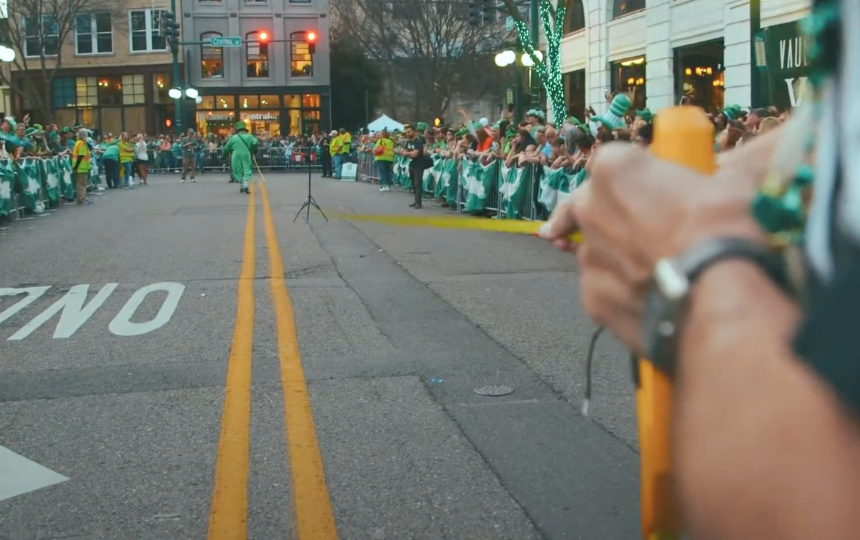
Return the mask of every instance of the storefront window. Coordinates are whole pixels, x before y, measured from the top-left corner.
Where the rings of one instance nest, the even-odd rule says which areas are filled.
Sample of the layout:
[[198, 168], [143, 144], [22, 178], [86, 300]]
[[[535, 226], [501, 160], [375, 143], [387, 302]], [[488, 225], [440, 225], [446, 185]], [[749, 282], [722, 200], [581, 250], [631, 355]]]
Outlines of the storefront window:
[[612, 13], [613, 19], [638, 11], [645, 9], [645, 0], [613, 0], [613, 11]]
[[240, 108], [245, 109], [257, 109], [260, 105], [258, 96], [254, 95], [252, 96], [240, 96]]
[[201, 103], [197, 105], [197, 110], [206, 109], [210, 110], [216, 108], [216, 96], [199, 96], [202, 98]]
[[[224, 74], [223, 48], [219, 47], [213, 47], [207, 44], [201, 45], [201, 77], [204, 79], [223, 78]], [[216, 32], [201, 33], [201, 41], [205, 43], [212, 38], [221, 37], [221, 34]]]
[[154, 102], [157, 104], [168, 104], [174, 101], [169, 97], [168, 93], [172, 85], [172, 76], [169, 74], [156, 74], [153, 78], [153, 88]]
[[122, 78], [118, 76], [112, 77], [103, 77], [98, 80], [97, 92], [98, 102], [99, 105], [121, 105], [123, 102]]
[[301, 108], [301, 96], [297, 95], [284, 95], [284, 108]]
[[306, 94], [302, 96], [302, 107], [307, 108], [320, 108], [320, 94]]
[[247, 124], [249, 132], [256, 135], [261, 133], [271, 136], [280, 133], [280, 114], [278, 110], [272, 111], [262, 111], [248, 112], [242, 111], [239, 118]]
[[217, 96], [216, 101], [216, 108], [220, 109], [229, 110], [235, 110], [235, 96]]
[[288, 133], [283, 134], [285, 135], [296, 136], [301, 134], [301, 111], [296, 109], [292, 109], [287, 111], [289, 118], [289, 128]]
[[708, 112], [717, 112], [723, 110], [724, 92], [723, 40], [716, 40], [711, 42], [701, 43], [676, 49], [675, 63], [676, 97], [677, 102], [683, 97], [691, 104], [702, 108]]
[[211, 134], [221, 137], [229, 136], [234, 124], [234, 113], [231, 111], [227, 113], [219, 111], [198, 111], [196, 115], [197, 125], [197, 130], [206, 137]]
[[612, 64], [612, 90], [616, 93], [628, 93], [631, 97], [632, 105], [632, 109], [637, 110], [645, 108], [647, 99], [646, 86], [647, 82], [646, 75], [646, 61], [645, 57], [639, 57], [617, 62]]
[[302, 134], [309, 135], [320, 131], [320, 110], [315, 110], [313, 111], [302, 111]]
[[277, 95], [262, 95], [259, 100], [261, 108], [279, 107], [279, 99]]

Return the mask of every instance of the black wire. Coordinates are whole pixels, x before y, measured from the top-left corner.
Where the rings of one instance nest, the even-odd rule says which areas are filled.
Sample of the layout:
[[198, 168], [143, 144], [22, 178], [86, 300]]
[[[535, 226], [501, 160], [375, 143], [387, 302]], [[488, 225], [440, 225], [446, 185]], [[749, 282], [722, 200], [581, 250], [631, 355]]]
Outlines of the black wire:
[[585, 396], [583, 406], [583, 414], [587, 416], [592, 393], [592, 372], [594, 351], [597, 342], [606, 327], [600, 326], [593, 334], [590, 341], [585, 364], [586, 380]]

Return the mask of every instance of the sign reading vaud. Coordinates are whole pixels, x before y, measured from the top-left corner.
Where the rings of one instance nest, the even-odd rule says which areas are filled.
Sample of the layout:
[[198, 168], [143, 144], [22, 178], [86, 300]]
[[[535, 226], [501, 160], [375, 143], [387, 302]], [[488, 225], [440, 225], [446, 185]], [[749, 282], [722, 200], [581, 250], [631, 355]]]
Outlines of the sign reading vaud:
[[809, 36], [802, 34], [799, 21], [769, 27], [766, 31], [767, 65], [774, 104], [781, 109], [800, 105], [804, 88], [808, 83], [807, 73], [809, 66], [809, 52], [811, 44]]

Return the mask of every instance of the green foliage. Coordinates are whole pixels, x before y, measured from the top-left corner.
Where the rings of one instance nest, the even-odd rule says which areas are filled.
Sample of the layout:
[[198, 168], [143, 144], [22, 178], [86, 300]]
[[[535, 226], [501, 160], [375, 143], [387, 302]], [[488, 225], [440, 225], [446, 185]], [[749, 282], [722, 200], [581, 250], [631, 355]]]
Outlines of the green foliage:
[[368, 59], [362, 47], [354, 41], [347, 38], [342, 38], [331, 43], [330, 61], [331, 66], [332, 110], [333, 128], [344, 128], [351, 131], [364, 127], [367, 121], [375, 120], [374, 111], [378, 103], [382, 88], [382, 72], [378, 65]]

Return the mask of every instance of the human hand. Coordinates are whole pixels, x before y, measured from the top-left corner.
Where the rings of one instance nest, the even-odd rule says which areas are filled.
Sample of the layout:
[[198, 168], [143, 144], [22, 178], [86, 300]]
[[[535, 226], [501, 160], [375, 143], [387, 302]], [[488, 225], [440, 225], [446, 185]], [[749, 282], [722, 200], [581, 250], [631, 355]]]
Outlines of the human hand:
[[[634, 351], [642, 352], [641, 315], [655, 266], [659, 259], [675, 256], [706, 239], [727, 236], [742, 237], [764, 242], [764, 235], [751, 216], [749, 208], [751, 193], [737, 182], [721, 181], [720, 175], [710, 178], [656, 158], [644, 150], [625, 144], [608, 143], [589, 160], [591, 179], [554, 211], [548, 223], [541, 227], [539, 235], [562, 250], [575, 251], [578, 258], [583, 302], [586, 312], [599, 323], [607, 326]], [[575, 246], [566, 238], [578, 229], [584, 237], [582, 244]]]

